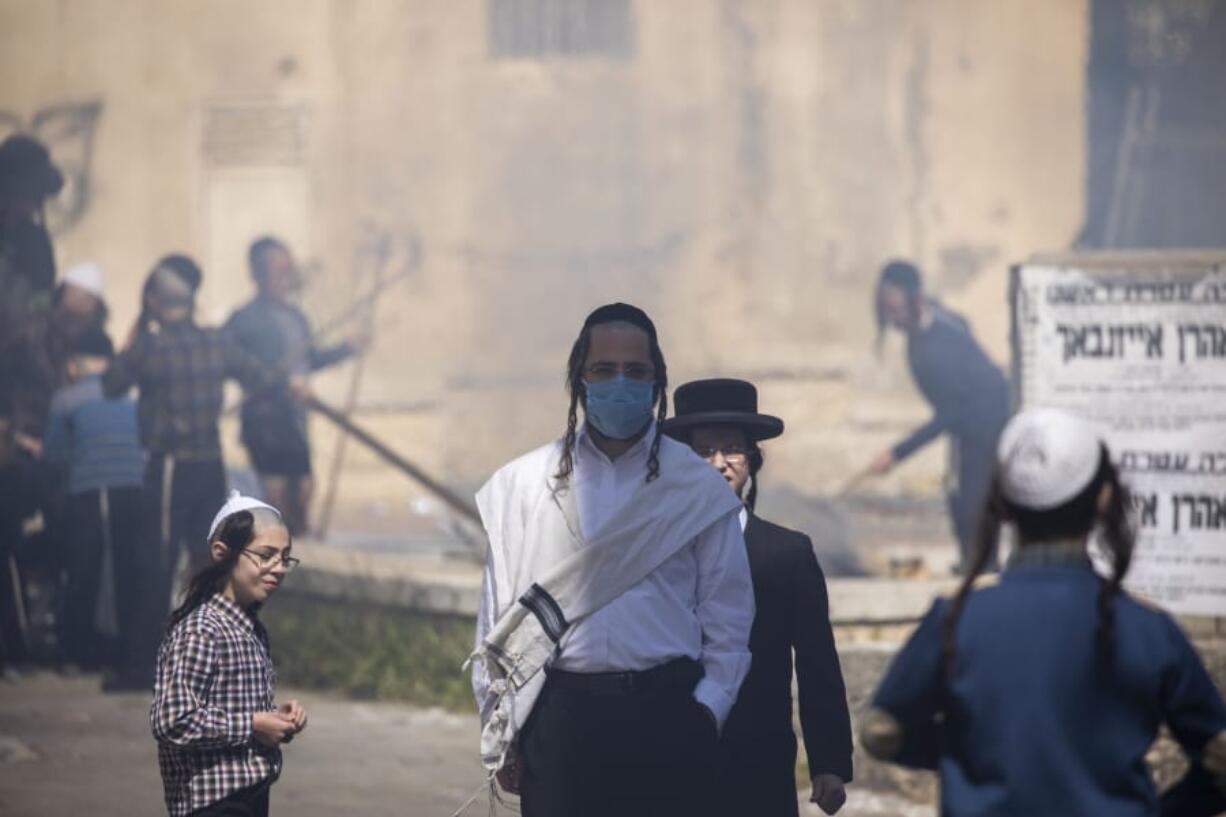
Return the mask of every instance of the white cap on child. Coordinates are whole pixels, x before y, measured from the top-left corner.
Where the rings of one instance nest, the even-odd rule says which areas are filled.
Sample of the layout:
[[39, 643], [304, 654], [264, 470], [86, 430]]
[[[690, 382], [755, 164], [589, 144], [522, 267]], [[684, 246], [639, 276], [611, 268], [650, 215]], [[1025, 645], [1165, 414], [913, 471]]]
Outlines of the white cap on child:
[[226, 502], [215, 516], [210, 527], [210, 538], [211, 542], [226, 518], [240, 511], [260, 509], [267, 509], [281, 517], [280, 512], [272, 506], [252, 497], [241, 495], [239, 491], [232, 490]]
[[102, 298], [104, 294], [104, 281], [103, 272], [100, 266], [92, 262], [83, 262], [73, 266], [66, 271], [62, 278], [62, 282], [88, 292], [98, 298]]
[[1021, 507], [1034, 510], [1053, 509], [1074, 498], [1090, 484], [1099, 468], [1101, 452], [1101, 438], [1093, 426], [1080, 417], [1065, 411], [1049, 408], [1037, 408], [1020, 412], [1008, 422], [999, 441], [997, 455], [1001, 491], [1006, 501]]

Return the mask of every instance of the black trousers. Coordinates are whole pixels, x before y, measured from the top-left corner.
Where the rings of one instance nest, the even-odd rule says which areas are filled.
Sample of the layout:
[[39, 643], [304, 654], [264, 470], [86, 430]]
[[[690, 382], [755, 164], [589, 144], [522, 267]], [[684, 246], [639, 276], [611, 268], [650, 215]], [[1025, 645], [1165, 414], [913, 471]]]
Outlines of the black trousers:
[[656, 687], [628, 694], [596, 694], [563, 686], [550, 676], [520, 737], [519, 749], [523, 770], [521, 790], [523, 817], [707, 817], [716, 762], [717, 728], [691, 694], [702, 668], [694, 663], [694, 680]]
[[190, 817], [267, 817], [269, 813], [269, 802], [270, 784], [266, 782], [231, 794], [218, 802], [192, 813]]
[[[978, 544], [979, 525], [989, 493], [995, 461], [996, 437], [988, 437], [983, 439], [955, 438], [951, 441], [951, 466], [956, 482], [946, 499], [953, 529], [959, 545], [961, 570], [966, 571], [975, 560]], [[998, 569], [998, 539], [991, 542], [987, 570]]]
[[145, 485], [150, 507], [150, 519], [157, 541], [161, 543], [162, 562], [172, 576], [182, 550], [186, 549], [191, 567], [195, 569], [204, 566], [209, 560], [207, 539], [212, 519], [226, 499], [226, 476], [221, 459], [187, 460], [164, 454], [152, 454], [147, 466]]
[[37, 496], [21, 462], [11, 461], [0, 466], [0, 667], [25, 661], [29, 656], [28, 626], [24, 594], [24, 580], [19, 562], [19, 557], [24, 539], [22, 527], [23, 520], [38, 508]]
[[226, 486], [224, 467], [220, 460], [181, 460], [166, 454], [152, 453], [146, 468], [144, 492], [145, 505], [144, 518], [146, 536], [153, 553], [136, 574], [140, 609], [128, 661], [129, 671], [137, 681], [152, 683], [157, 652], [172, 605], [172, 590], [180, 554], [187, 550], [190, 569], [194, 571], [207, 564], [209, 553], [207, 540], [212, 519], [225, 500]]
[[720, 747], [720, 763], [715, 802], [710, 817], [795, 817], [799, 814], [796, 769], [797, 744], [795, 735], [789, 730], [778, 734], [725, 735]]
[[67, 583], [60, 614], [60, 640], [67, 658], [84, 666], [117, 665], [128, 651], [139, 612], [137, 605], [141, 590], [138, 576], [157, 555], [145, 536], [143, 489], [139, 486], [97, 489], [67, 497], [65, 534]]

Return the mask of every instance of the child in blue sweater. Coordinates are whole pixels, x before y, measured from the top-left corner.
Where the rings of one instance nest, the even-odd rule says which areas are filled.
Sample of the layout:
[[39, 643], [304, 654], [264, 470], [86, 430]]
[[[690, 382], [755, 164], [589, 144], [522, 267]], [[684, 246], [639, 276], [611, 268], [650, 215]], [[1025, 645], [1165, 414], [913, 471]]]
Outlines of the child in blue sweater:
[[145, 456], [138, 437], [135, 403], [129, 399], [108, 400], [102, 394], [101, 377], [114, 354], [112, 343], [101, 329], [89, 329], [73, 341], [66, 364], [69, 383], [54, 394], [42, 446], [43, 459], [67, 469], [67, 587], [60, 616], [60, 640], [68, 660], [85, 667], [110, 666], [120, 671], [138, 615], [139, 589], [131, 581], [154, 554], [149, 552], [143, 529], [144, 510], [142, 486]]
[[[938, 600], [894, 661], [876, 693], [861, 730], [866, 749], [880, 759], [940, 772], [942, 814], [948, 817], [1093, 817], [1153, 817], [1160, 814], [1214, 814], [1226, 804], [1215, 792], [1205, 765], [1223, 750], [1226, 706], [1190, 642], [1171, 618], [1120, 590], [1134, 547], [1127, 492], [1094, 428], [1072, 415], [1042, 408], [1015, 416], [1001, 435], [997, 469], [980, 541], [991, 544], [1002, 519], [1016, 525], [1020, 544], [997, 585], [975, 590], [972, 584], [990, 553], [986, 547], [953, 601]], [[1144, 759], [1164, 723], [1193, 762], [1189, 777], [1160, 803]], [[1087, 555], [1088, 538], [1098, 528], [1111, 573], [1101, 579]]]

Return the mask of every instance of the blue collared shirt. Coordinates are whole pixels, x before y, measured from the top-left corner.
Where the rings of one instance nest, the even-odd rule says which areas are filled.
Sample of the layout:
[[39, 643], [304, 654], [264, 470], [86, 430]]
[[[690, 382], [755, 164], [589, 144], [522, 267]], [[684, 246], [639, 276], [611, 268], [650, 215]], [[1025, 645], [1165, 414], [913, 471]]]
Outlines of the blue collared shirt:
[[1168, 615], [1121, 593], [1114, 601], [1114, 653], [1106, 662], [1096, 650], [1099, 593], [1103, 582], [1084, 559], [1075, 564], [1015, 564], [1005, 571], [998, 585], [973, 592], [958, 623], [953, 674], [947, 681], [941, 641], [949, 602], [938, 600], [896, 658], [874, 697], [874, 706], [891, 714], [903, 725], [903, 748], [895, 760], [905, 765], [939, 770], [943, 815], [950, 817], [994, 817], [1008, 815], [1145, 817], [1158, 814], [1158, 798], [1144, 759], [1164, 722], [1190, 757], [1197, 759], [1209, 739], [1226, 728], [1226, 706], [1188, 639]]

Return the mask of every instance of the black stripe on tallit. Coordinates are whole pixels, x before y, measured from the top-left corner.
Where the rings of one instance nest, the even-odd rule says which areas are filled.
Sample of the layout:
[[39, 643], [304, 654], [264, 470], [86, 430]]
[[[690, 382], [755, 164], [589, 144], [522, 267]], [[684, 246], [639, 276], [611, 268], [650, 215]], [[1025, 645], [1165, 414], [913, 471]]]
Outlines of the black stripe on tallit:
[[569, 625], [556, 601], [542, 588], [538, 584], [533, 584], [518, 601], [523, 604], [531, 610], [538, 619], [545, 631], [556, 644]]

